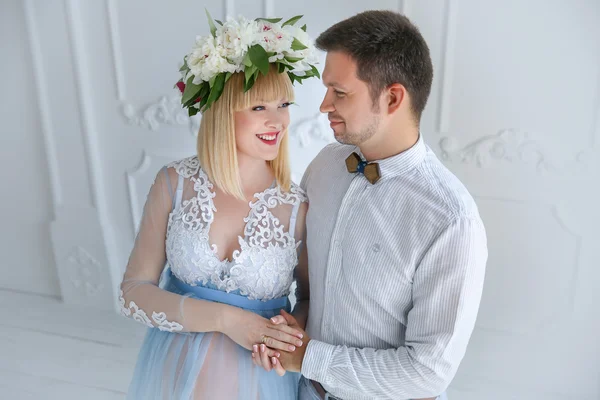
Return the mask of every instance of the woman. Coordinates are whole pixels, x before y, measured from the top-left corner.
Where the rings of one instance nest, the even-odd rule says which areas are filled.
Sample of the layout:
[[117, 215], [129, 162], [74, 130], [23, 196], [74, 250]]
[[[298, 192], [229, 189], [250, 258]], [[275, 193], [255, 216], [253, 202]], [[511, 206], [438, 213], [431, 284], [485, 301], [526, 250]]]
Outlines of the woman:
[[[301, 333], [289, 327], [274, 329], [270, 318], [285, 310], [290, 312], [289, 292], [298, 258], [307, 207], [306, 196], [290, 179], [287, 130], [290, 121], [288, 108], [294, 97], [292, 81], [314, 76], [317, 70], [309, 63], [312, 49], [292, 21], [289, 25], [241, 19], [229, 21], [211, 31], [212, 37], [199, 38], [182, 68], [183, 80], [177, 84], [183, 92], [182, 102], [192, 113], [203, 112], [198, 138], [198, 155], [171, 163], [159, 171], [148, 195], [140, 228], [121, 286], [121, 312], [150, 327], [141, 349], [128, 396], [134, 399], [296, 399], [298, 374], [278, 375], [253, 365], [250, 349], [257, 343], [268, 343], [270, 347], [292, 351], [303, 344]], [[164, 272], [165, 281], [158, 285], [165, 263], [170, 267]], [[255, 32], [251, 40], [235, 33], [236, 29], [246, 35]], [[299, 35], [306, 47], [296, 45]], [[264, 66], [263, 52], [271, 64]]]

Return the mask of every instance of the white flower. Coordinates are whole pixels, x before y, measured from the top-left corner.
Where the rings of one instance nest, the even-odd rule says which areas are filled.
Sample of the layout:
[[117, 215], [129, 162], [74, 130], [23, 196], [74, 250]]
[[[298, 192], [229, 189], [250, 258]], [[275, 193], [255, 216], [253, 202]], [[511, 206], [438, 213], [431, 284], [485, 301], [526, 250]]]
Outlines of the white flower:
[[279, 53], [272, 56], [268, 58], [269, 63], [273, 63], [284, 58], [284, 54], [283, 53]]
[[257, 42], [268, 52], [281, 53], [290, 48], [293, 41], [293, 36], [292, 36], [278, 24], [274, 24], [267, 21], [259, 21], [258, 26], [258, 31], [255, 37]]
[[206, 37], [198, 37], [191, 51], [188, 55], [186, 61], [192, 75], [198, 77], [201, 73], [203, 69], [205, 61], [210, 55], [215, 53], [215, 40], [211, 35]]
[[318, 62], [318, 59], [314, 45], [308, 34], [303, 30], [295, 26], [288, 25], [282, 28], [291, 36], [292, 36], [308, 48], [306, 49], [294, 51], [290, 50], [285, 54], [294, 58], [302, 58], [301, 62], [296, 63], [299, 70], [304, 70], [306, 71], [312, 69], [307, 64], [314, 64]]
[[208, 81], [212, 78], [220, 73], [225, 72], [229, 72], [233, 73], [236, 69], [236, 65], [230, 63], [226, 58], [222, 57], [219, 53], [215, 51], [206, 58], [201, 68], [200, 75], [195, 77], [193, 83], [195, 84], [199, 84], [203, 81]]
[[[273, 23], [262, 20], [248, 20], [242, 17], [236, 19], [230, 18], [222, 25], [218, 24], [214, 37], [210, 35], [197, 37], [193, 47], [186, 57], [186, 64], [190, 71], [183, 71], [183, 81], [187, 82], [191, 76], [194, 84], [198, 85], [209, 81], [219, 74], [227, 72], [232, 73], [240, 72], [245, 70], [244, 60], [249, 48], [257, 44], [263, 47], [265, 51], [272, 54], [269, 58], [269, 63], [274, 63], [288, 58], [285, 62], [291, 66], [289, 70], [299, 76], [305, 76], [307, 71], [311, 71], [311, 65], [318, 62], [315, 50], [308, 34], [298, 27], [289, 25], [284, 27], [279, 23]], [[294, 51], [291, 47], [295, 39], [305, 45], [306, 49]], [[290, 61], [289, 58], [294, 59], [299, 61]]]
[[238, 20], [228, 18], [224, 25], [217, 28], [217, 42], [221, 47], [219, 48], [221, 56], [225, 57], [235, 64], [241, 64], [246, 53], [249, 47], [253, 45], [254, 39], [258, 28], [256, 21], [247, 20], [243, 17], [239, 17]]

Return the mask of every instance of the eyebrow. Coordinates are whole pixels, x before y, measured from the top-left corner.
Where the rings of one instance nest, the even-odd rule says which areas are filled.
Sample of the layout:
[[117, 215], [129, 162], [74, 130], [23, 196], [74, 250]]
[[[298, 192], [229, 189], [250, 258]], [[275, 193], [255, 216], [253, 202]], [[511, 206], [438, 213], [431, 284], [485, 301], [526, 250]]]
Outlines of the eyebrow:
[[330, 82], [327, 84], [326, 85], [323, 81], [324, 86], [329, 87], [334, 87], [334, 86], [339, 88], [343, 90], [348, 90], [344, 88], [344, 86], [334, 81], [335, 82]]

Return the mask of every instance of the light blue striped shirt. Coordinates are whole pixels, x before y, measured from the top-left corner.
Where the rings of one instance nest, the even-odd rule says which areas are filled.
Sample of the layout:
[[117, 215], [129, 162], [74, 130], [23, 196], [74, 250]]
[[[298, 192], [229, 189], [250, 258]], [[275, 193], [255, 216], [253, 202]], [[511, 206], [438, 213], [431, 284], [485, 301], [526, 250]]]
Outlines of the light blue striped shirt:
[[410, 399], [437, 396], [446, 390], [464, 355], [476, 318], [481, 297], [487, 257], [486, 233], [474, 200], [463, 185], [437, 158], [421, 137], [413, 147], [398, 155], [380, 161], [381, 180], [373, 185], [362, 175], [347, 172], [345, 158], [358, 148], [335, 143], [324, 148], [308, 167], [301, 185], [308, 193], [307, 236], [310, 284], [310, 306], [306, 332], [313, 339], [308, 345], [302, 367], [302, 375], [321, 383], [328, 392], [343, 399]]

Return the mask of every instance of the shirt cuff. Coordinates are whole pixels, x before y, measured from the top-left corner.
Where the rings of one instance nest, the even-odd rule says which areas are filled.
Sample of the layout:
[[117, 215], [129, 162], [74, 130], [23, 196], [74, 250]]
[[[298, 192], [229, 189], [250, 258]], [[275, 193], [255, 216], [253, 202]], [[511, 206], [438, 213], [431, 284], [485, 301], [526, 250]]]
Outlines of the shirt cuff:
[[334, 350], [334, 346], [313, 339], [308, 343], [302, 364], [301, 373], [306, 378], [325, 384], [328, 370]]

